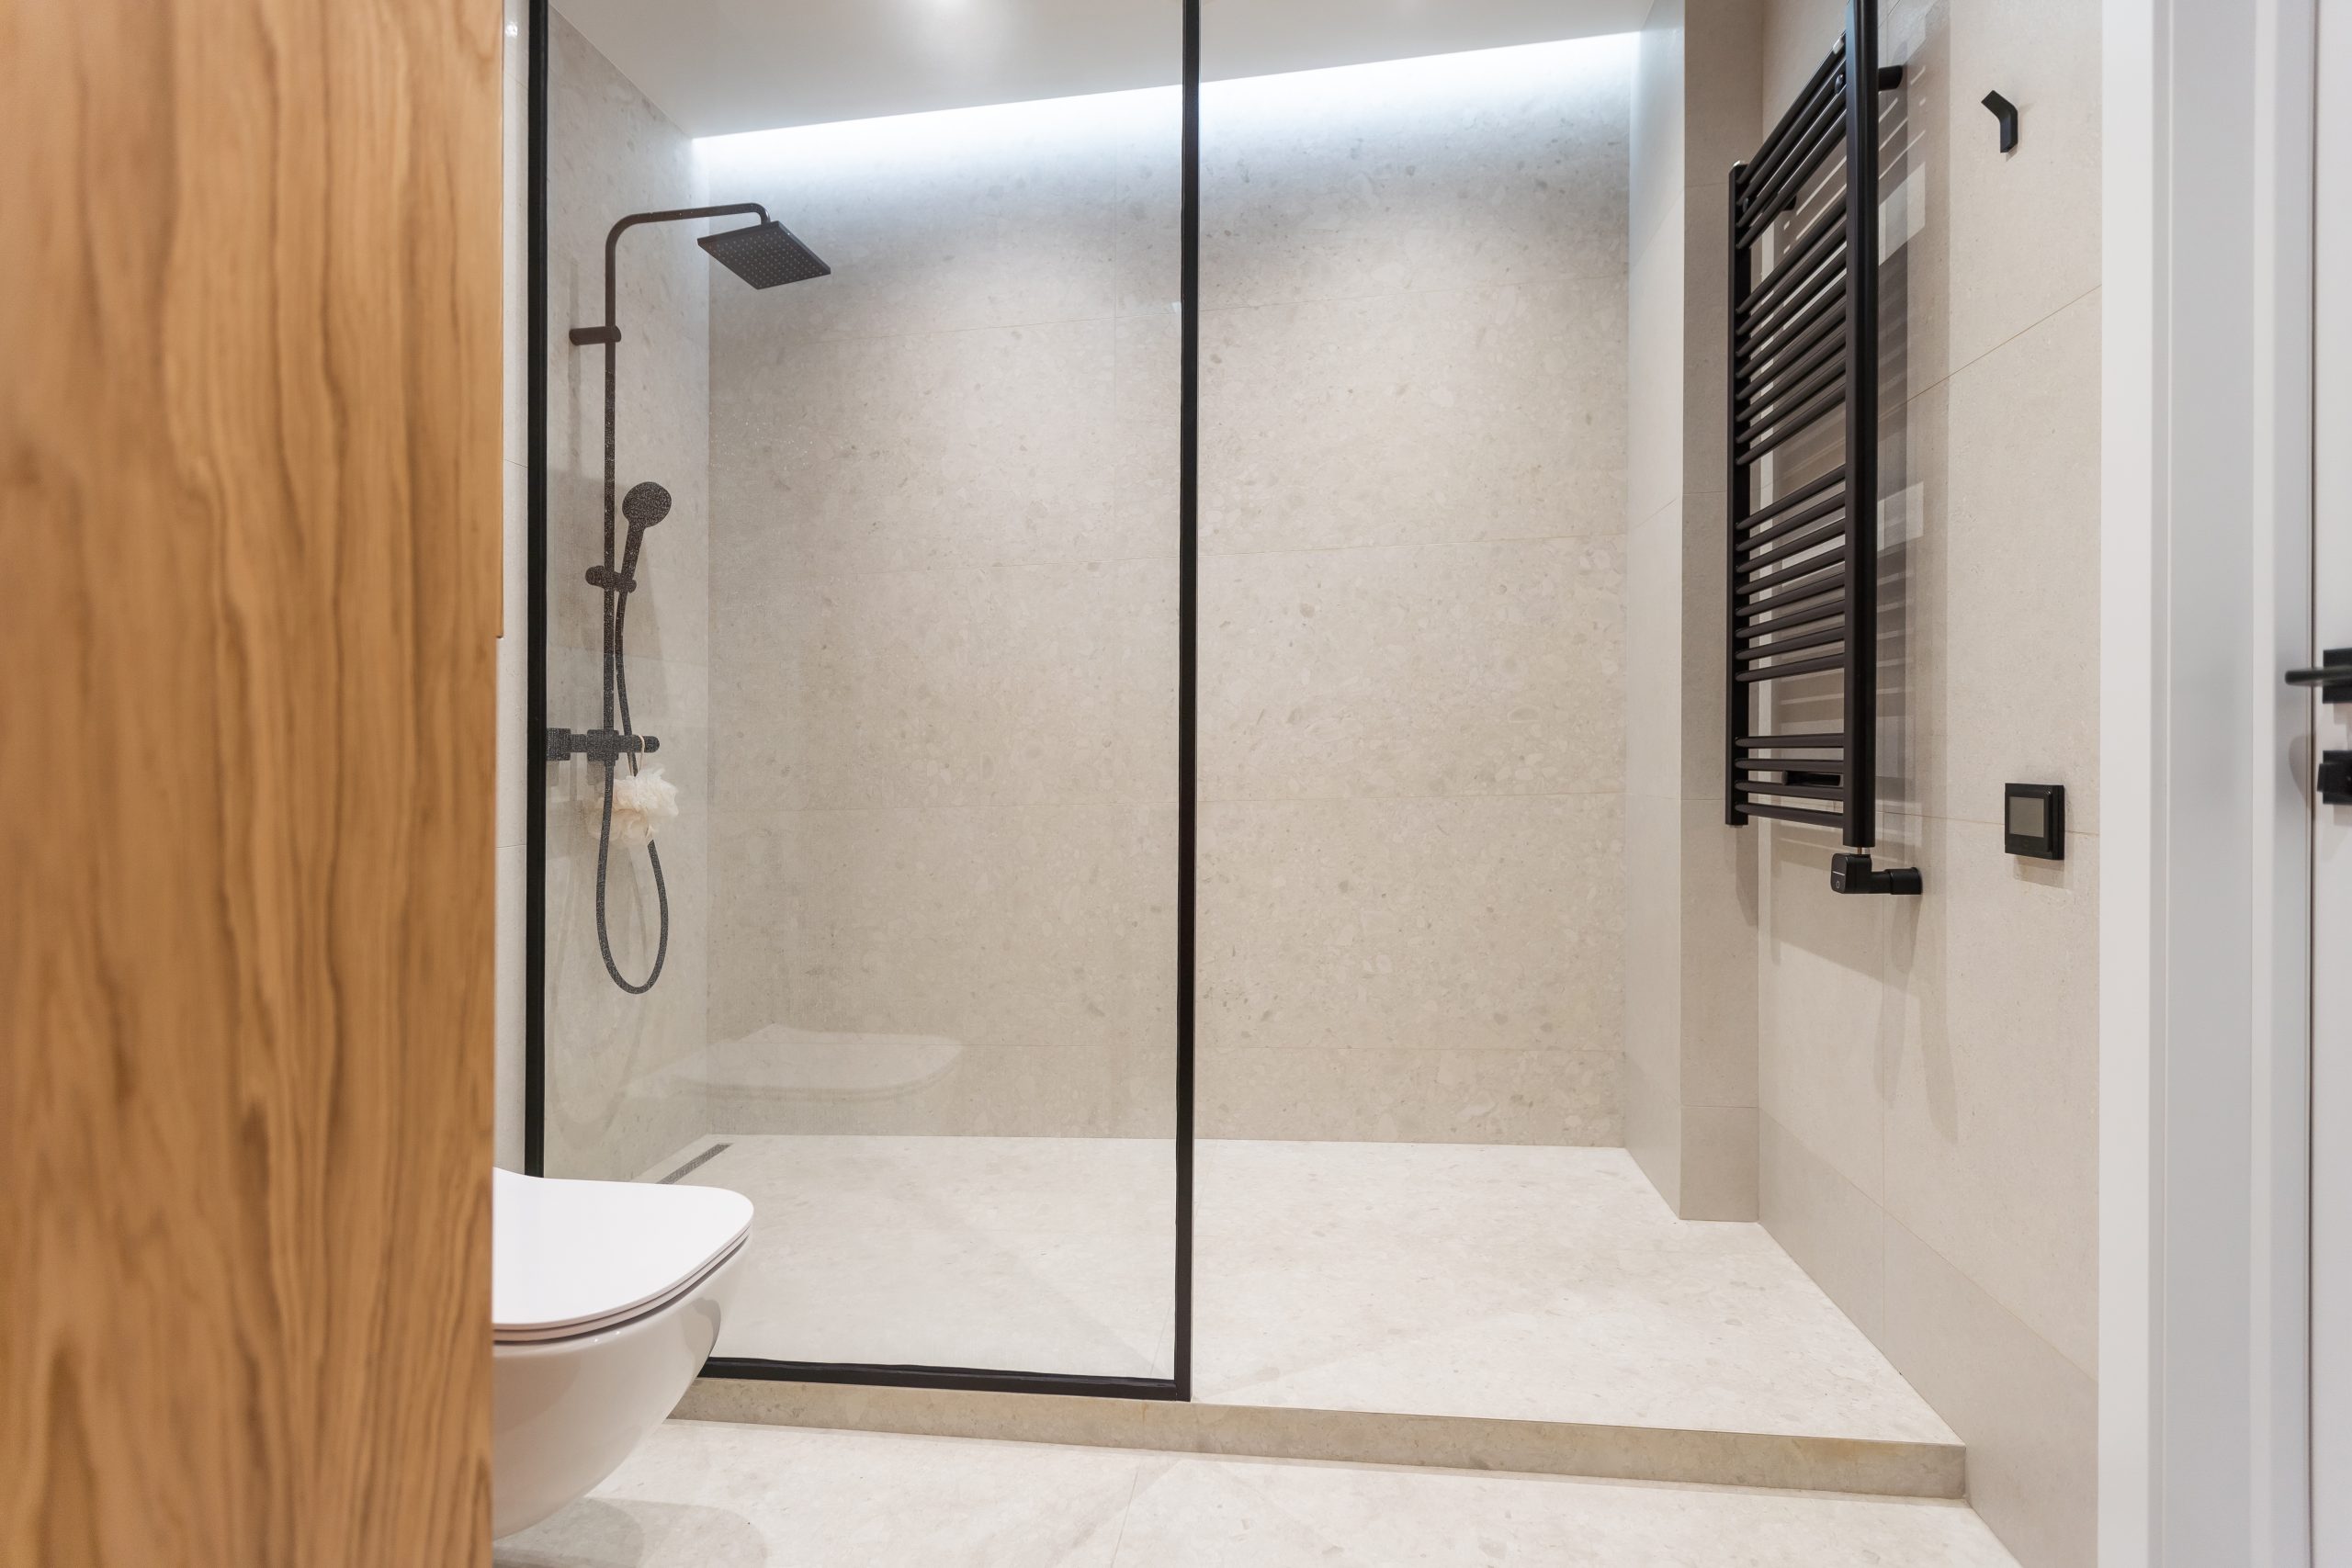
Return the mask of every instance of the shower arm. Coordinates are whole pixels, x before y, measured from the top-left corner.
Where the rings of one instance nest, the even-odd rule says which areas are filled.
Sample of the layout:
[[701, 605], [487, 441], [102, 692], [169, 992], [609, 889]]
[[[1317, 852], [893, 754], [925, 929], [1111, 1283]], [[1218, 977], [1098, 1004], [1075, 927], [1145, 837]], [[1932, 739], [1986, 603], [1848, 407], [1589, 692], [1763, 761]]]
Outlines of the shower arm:
[[756, 214], [763, 223], [770, 220], [768, 211], [759, 203], [732, 204], [630, 214], [614, 223], [605, 240], [603, 296], [604, 320], [602, 326], [571, 329], [570, 341], [576, 346], [616, 344], [621, 337], [616, 322], [616, 245], [623, 233], [634, 226], [741, 215]]

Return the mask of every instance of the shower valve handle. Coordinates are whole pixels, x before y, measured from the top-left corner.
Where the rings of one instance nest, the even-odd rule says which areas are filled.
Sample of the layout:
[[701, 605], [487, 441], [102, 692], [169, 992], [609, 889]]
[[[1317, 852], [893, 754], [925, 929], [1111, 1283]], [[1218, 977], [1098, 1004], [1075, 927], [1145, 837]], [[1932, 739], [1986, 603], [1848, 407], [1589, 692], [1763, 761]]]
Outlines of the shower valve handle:
[[660, 750], [658, 737], [608, 730], [574, 731], [561, 728], [551, 728], [547, 731], [544, 759], [549, 761], [563, 761], [575, 755], [586, 756], [592, 762], [611, 762], [627, 754], [649, 754]]

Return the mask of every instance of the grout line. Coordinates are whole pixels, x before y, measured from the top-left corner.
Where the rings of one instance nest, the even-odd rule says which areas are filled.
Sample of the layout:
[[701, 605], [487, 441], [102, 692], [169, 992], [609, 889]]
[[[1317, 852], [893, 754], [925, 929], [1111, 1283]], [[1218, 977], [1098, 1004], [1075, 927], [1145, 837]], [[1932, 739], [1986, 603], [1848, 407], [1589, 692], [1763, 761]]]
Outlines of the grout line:
[[[1951, 826], [2001, 829], [2000, 818], [1927, 813], [1881, 802], [1885, 816], [1913, 822], [1930, 822]], [[1655, 795], [1651, 791], [1624, 791], [1630, 796], [1653, 801], [1678, 801], [1684, 804], [1720, 805], [1723, 797], [1720, 790], [1706, 794]], [[2100, 836], [2098, 830], [2077, 828], [2070, 822], [2066, 829], [2067, 840], [2082, 839], [2097, 843]], [[1804, 824], [1771, 823], [1776, 829], [1803, 831]], [[2036, 861], [2037, 864], [2055, 864], [2064, 863]]]
[[[2074, 1357], [2059, 1348], [2017, 1309], [1979, 1279], [1923, 1237], [1888, 1206], [1881, 1206], [1885, 1224], [1902, 1230], [1909, 1238], [1963, 1280], [1995, 1307], [2012, 1319], [2018, 1328], [2042, 1344], [2056, 1358], [2079, 1374], [2096, 1382], [2097, 1373], [2085, 1371]], [[1882, 1268], [1883, 1271], [1885, 1248], [1882, 1245]], [[1882, 1314], [1885, 1311], [1883, 1295]]]
[[[1602, 266], [1588, 271], [1566, 268], [1532, 270], [1521, 276], [1441, 288], [1377, 288], [1356, 292], [1313, 293], [1295, 298], [1203, 305], [1203, 322], [1214, 318], [1252, 312], [1406, 299], [1420, 299], [1519, 289], [1548, 284], [1585, 284], [1606, 288], [1623, 284], [1627, 268]], [[781, 327], [767, 341], [774, 345], [804, 349], [811, 345], [897, 343], [981, 333], [1013, 332], [1059, 326], [1104, 325], [1174, 321], [1173, 301], [1154, 301], [1138, 310], [1114, 306], [1108, 313], [1097, 311], [1017, 321], [979, 322], [896, 332], [796, 332]]]
[[1290, 547], [1252, 550], [1202, 550], [1201, 558], [1251, 559], [1281, 556], [1304, 556], [1385, 550], [1486, 547], [1498, 545], [1559, 543], [1596, 540], [1623, 540], [1631, 530], [1622, 524], [1614, 527], [1585, 533], [1562, 533], [1523, 536], [1505, 536], [1484, 539], [1378, 542], [1322, 546]]
[[1127, 1498], [1120, 1512], [1118, 1525], [1111, 1555], [1106, 1563], [1106, 1568], [1118, 1568], [1119, 1558], [1124, 1547], [1125, 1529], [1131, 1515], [1136, 1498], [1139, 1492], [1143, 1466], [1150, 1456], [1147, 1451], [1137, 1451], [1135, 1456]]
[[1946, 387], [1962, 373], [1982, 363], [1995, 354], [2098, 294], [2102, 285], [2095, 283], [2091, 288], [2025, 325], [1960, 364], [1949, 366], [1940, 377], [1905, 396], [1902, 407], [1906, 412], [1915, 401], [1938, 389]]
[[[1156, 552], [1066, 558], [1002, 559], [788, 575], [777, 579], [782, 586], [820, 588], [827, 584], [900, 578], [997, 571], [1081, 571], [1094, 568], [1156, 564], [1174, 566], [1173, 554]], [[1588, 532], [1500, 536], [1475, 539], [1383, 540], [1325, 546], [1295, 546], [1257, 549], [1202, 549], [1201, 559], [1258, 559], [1280, 556], [1310, 556], [1363, 551], [1481, 547], [1509, 545], [1624, 540], [1632, 527], [1622, 524]]]
[[[962, 802], [917, 803], [895, 806], [853, 805], [711, 806], [712, 817], [759, 818], [860, 814], [874, 817], [930, 813], [1044, 811], [1084, 807], [1126, 812], [1167, 811], [1175, 808], [1172, 797], [1144, 801], [1078, 796], [1031, 800], [993, 799]], [[1623, 798], [1627, 793], [1621, 786], [1586, 791], [1472, 792], [1396, 794], [1253, 796], [1200, 795], [1201, 806], [1317, 806], [1453, 801], [1582, 801]]]
[[[2052, 1354], [2080, 1373], [2080, 1365], [2027, 1320], [2021, 1313], [1937, 1247], [1928, 1241], [1896, 1214], [1889, 1202], [1872, 1197], [1826, 1156], [1769, 1108], [1761, 1108], [1758, 1115], [1770, 1119], [1782, 1134], [1832, 1177], [1846, 1185], [1879, 1215], [1882, 1224], [1895, 1226], [1970, 1285], [2018, 1325], [2019, 1328], [2043, 1344]], [[1880, 1235], [1874, 1260], [1880, 1279], [1879, 1308], [1882, 1334], [1888, 1306], [1885, 1237]], [[1882, 1159], [1893, 1119], [1883, 1115], [1880, 1116]], [[1881, 1352], [1892, 1364], [1893, 1357], [1881, 1346]]]

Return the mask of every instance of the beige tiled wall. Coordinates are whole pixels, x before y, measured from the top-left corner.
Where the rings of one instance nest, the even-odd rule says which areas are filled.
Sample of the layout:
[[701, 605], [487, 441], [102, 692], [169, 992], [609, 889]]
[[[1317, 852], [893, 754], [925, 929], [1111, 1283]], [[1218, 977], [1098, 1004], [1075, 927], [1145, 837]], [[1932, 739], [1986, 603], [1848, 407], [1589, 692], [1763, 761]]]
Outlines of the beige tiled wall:
[[[1882, 276], [1887, 323], [1881, 523], [1888, 582], [1883, 626], [1894, 672], [1882, 721], [1883, 859], [1922, 867], [1928, 890], [1920, 899], [1840, 899], [1826, 887], [1827, 842], [1805, 831], [1758, 825], [1770, 849], [1758, 902], [1762, 1219], [1969, 1442], [1972, 1498], [2027, 1568], [2083, 1568], [2093, 1555], [2096, 1335], [2096, 1010], [2098, 344], [2098, 27], [2095, 4], [1884, 0], [1883, 53], [1906, 74], [1888, 102]], [[1765, 108], [1779, 105], [1840, 32], [1842, 7], [1827, 0], [1773, 0], [1767, 9]], [[2055, 864], [2007, 856], [1998, 822], [2005, 780], [2068, 785], [2068, 859]], [[2005, 158], [1979, 98], [1996, 88], [2023, 109], [2021, 145]]]
[[1199, 1066], [1201, 1132], [1230, 1137], [1611, 1144], [1618, 1141], [1622, 1031], [1626, 147], [1631, 50], [1620, 39], [1553, 47], [1514, 64], [1424, 62], [1209, 87], [1204, 100]]
[[[712, 146], [713, 199], [767, 198], [835, 263], [836, 277], [780, 300], [718, 291], [712, 301], [718, 894], [711, 1004], [721, 1123], [747, 1128], [1165, 1135], [1172, 1122], [1177, 107], [1172, 94], [1083, 110], [1028, 106], [926, 143], [830, 134]], [[1210, 87], [1204, 101], [1199, 976], [1202, 1131], [1205, 1135], [1611, 1142], [1619, 1137], [1625, 49], [1573, 45], [1510, 69], [1420, 64]], [[853, 1096], [826, 1089], [878, 1037], [899, 1043], [913, 1083]]]
[[[681, 788], [681, 817], [658, 837], [671, 917], [666, 964], [651, 993], [628, 996], [607, 978], [597, 945], [595, 903], [601, 773], [579, 759], [547, 773], [547, 1171], [559, 1176], [631, 1178], [706, 1131], [706, 1111], [693, 1062], [704, 1045], [710, 889], [708, 745], [709, 622], [708, 262], [694, 243], [694, 225], [639, 227], [622, 240], [618, 254], [617, 486], [652, 480], [671, 491], [674, 509], [647, 535], [627, 621], [628, 689], [634, 727], [661, 739], [654, 765]], [[581, 576], [602, 554], [603, 352], [571, 346], [562, 329], [601, 320], [605, 236], [615, 220], [633, 212], [695, 205], [700, 188], [692, 141], [557, 13], [551, 19], [548, 185], [548, 722], [580, 729], [601, 723], [600, 596]], [[632, 981], [649, 974], [658, 937], [658, 899], [646, 853], [615, 846], [606, 889], [614, 958]]]
[[824, 128], [705, 144], [712, 200], [761, 200], [831, 263], [833, 276], [769, 292], [715, 286], [711, 321], [716, 874], [707, 1070], [714, 1127], [729, 1131], [1169, 1136], [1173, 1130], [1177, 560], [1173, 242], [1179, 102], [1174, 93], [978, 110], [907, 129]]
[[1632, 158], [1634, 201], [1630, 279], [1627, 831], [1626, 1144], [1661, 1193], [1688, 1219], [1743, 1220], [1756, 1217], [1755, 842], [1721, 821], [1722, 534], [1725, 487], [1721, 426], [1724, 321], [1723, 266], [1728, 167], [1750, 149], [1758, 103], [1758, 6], [1745, 0], [1657, 0], [1640, 37]]

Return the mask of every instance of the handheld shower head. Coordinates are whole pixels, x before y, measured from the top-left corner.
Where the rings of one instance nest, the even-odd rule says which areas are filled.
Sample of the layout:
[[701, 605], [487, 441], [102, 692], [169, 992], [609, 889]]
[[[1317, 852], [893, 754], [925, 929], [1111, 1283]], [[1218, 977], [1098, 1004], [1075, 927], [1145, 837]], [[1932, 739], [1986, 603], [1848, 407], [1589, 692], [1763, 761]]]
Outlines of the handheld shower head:
[[628, 525], [621, 561], [616, 571], [598, 563], [584, 573], [589, 584], [624, 595], [636, 590], [635, 570], [645, 531], [662, 521], [672, 509], [673, 500], [666, 487], [648, 480], [630, 488], [622, 502], [620, 510]]
[[631, 488], [622, 502], [621, 512], [633, 531], [640, 531], [662, 521], [672, 509], [673, 498], [663, 486], [651, 481], [644, 481]]

